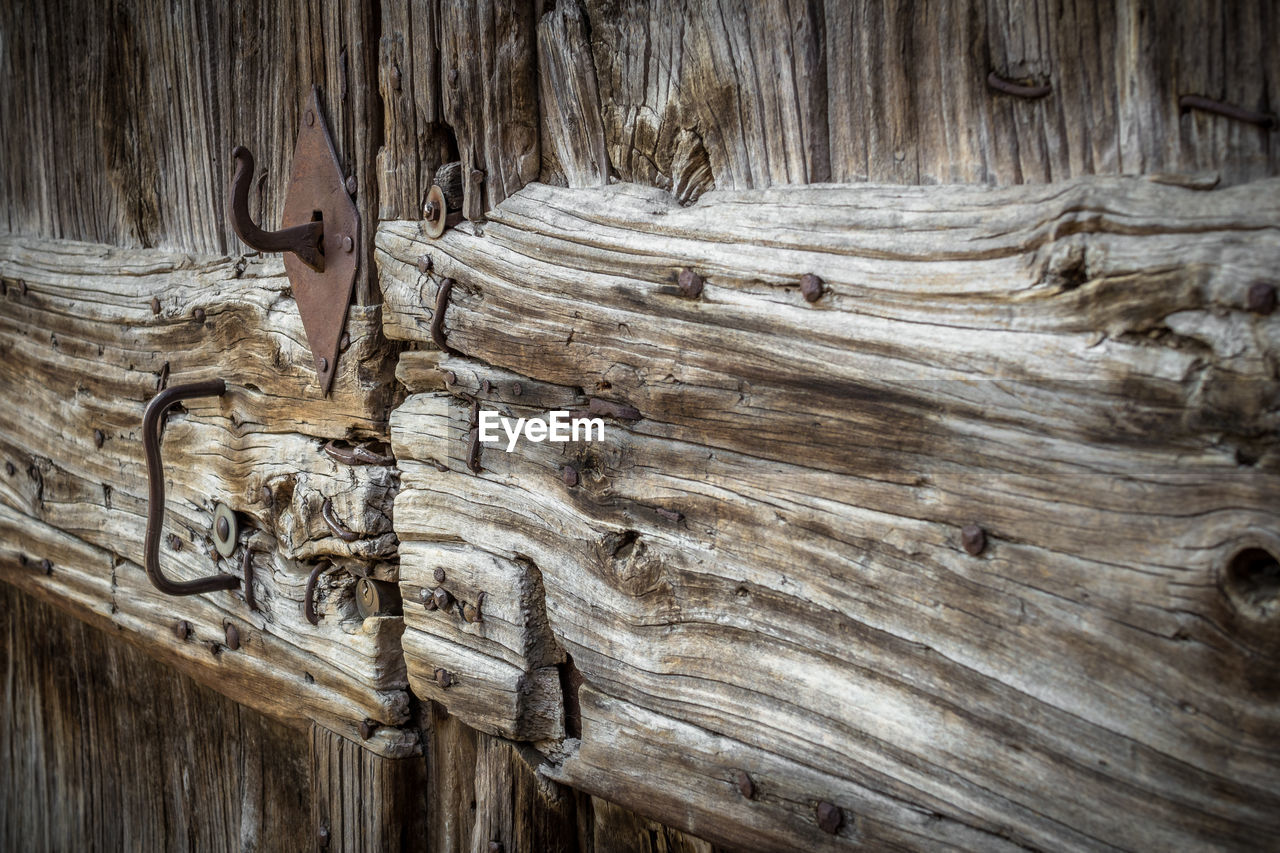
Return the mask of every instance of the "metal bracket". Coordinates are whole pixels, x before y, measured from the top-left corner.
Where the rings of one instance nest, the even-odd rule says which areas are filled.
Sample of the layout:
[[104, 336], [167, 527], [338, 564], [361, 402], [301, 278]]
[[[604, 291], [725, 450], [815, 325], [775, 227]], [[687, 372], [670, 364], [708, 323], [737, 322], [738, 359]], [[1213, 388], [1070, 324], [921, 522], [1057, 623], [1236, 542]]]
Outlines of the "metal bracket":
[[248, 194], [253, 177], [253, 156], [241, 146], [232, 153], [238, 163], [230, 191], [229, 215], [235, 232], [247, 245], [263, 252], [285, 252], [284, 263], [312, 353], [322, 394], [328, 394], [336, 369], [339, 347], [359, 263], [360, 224], [358, 212], [347, 189], [333, 143], [319, 105], [317, 88], [313, 86], [308, 100], [293, 156], [293, 167], [279, 231], [265, 232], [251, 221], [248, 210]]

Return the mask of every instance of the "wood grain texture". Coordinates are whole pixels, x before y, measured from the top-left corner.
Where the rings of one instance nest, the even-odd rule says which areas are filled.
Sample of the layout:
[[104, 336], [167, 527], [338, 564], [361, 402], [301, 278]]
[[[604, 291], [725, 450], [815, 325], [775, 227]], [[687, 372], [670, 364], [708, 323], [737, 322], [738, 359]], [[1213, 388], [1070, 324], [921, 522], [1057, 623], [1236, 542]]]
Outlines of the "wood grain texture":
[[0, 845], [9, 850], [148, 850], [181, 849], [263, 851], [298, 849], [297, 832], [307, 824], [311, 788], [305, 734], [241, 705], [155, 661], [132, 646], [0, 583], [0, 703], [0, 778]]
[[[377, 215], [375, 163], [382, 119], [377, 79], [378, 41], [374, 0], [351, 4], [173, 3], [145, 1], [105, 5], [67, 2], [6, 4], [0, 15], [4, 83], [0, 103], [6, 155], [0, 170], [0, 201], [10, 233], [138, 247], [166, 248], [232, 256], [244, 252], [225, 215], [234, 146], [243, 145], [255, 154], [260, 170], [259, 192], [250, 200], [254, 218], [268, 228], [278, 227], [303, 108], [313, 84], [318, 86], [343, 173], [357, 177], [356, 203], [363, 223], [361, 257], [367, 259]], [[357, 304], [372, 303], [370, 265], [362, 262], [355, 291]]]
[[[1072, 849], [1258, 845], [1274, 831], [1277, 730], [1275, 590], [1262, 578], [1280, 550], [1274, 527], [1277, 320], [1244, 311], [1245, 292], [1280, 261], [1274, 181], [1205, 193], [1138, 179], [1090, 179], [1036, 188], [815, 188], [706, 194], [692, 207], [639, 186], [576, 191], [531, 184], [491, 214], [482, 236], [465, 224], [428, 245], [408, 222], [384, 224], [378, 240], [386, 333], [426, 346], [438, 275], [456, 279], [443, 326], [456, 358], [418, 355], [399, 373], [417, 393], [392, 418], [392, 439], [403, 475], [394, 515], [403, 542], [449, 542], [537, 568], [552, 637], [582, 673], [582, 738], [544, 747], [559, 779], [703, 837], [750, 849], [1027, 846]], [[481, 448], [479, 474], [468, 467], [469, 400], [513, 417], [589, 407], [593, 399], [633, 405], [639, 417], [610, 418], [604, 443]], [[834, 837], [818, 830], [815, 807], [823, 801], [842, 807], [847, 819]], [[681, 298], [672, 280], [686, 266], [706, 277], [700, 300]], [[977, 557], [962, 550], [959, 529], [973, 522], [986, 528], [988, 545]], [[731, 781], [737, 768], [756, 776], [761, 799], [744, 800]], [[807, 271], [823, 278], [826, 293], [811, 305], [796, 290]], [[1234, 559], [1252, 548], [1269, 555], [1252, 571]], [[426, 251], [435, 264], [426, 277], [413, 264]], [[477, 637], [456, 631], [449, 639], [483, 649]]]
[[607, 183], [610, 175], [609, 157], [606, 149], [599, 90], [588, 38], [585, 14], [576, 0], [566, 0], [540, 18], [537, 24], [542, 152], [544, 181], [574, 187], [600, 186]]

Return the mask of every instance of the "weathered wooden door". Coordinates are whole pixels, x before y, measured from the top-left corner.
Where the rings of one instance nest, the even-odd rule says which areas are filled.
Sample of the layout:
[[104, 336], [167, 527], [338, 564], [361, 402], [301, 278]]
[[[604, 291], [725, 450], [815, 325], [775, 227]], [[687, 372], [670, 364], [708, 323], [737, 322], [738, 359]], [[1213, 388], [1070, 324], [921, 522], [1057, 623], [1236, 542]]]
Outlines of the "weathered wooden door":
[[[508, 0], [279, 4], [56, 0], [1, 8], [0, 457], [0, 848], [636, 851], [919, 849], [1262, 849], [1280, 834], [1280, 504], [1277, 121], [1280, 19], [1272, 3], [834, 2]], [[311, 109], [331, 133], [340, 185], [359, 211], [354, 286], [337, 355], [322, 368], [296, 267], [239, 241], [226, 212], [236, 145], [257, 157], [248, 213], [267, 229], [279, 227]], [[230, 574], [235, 588], [178, 597], [158, 590], [144, 570], [149, 499], [142, 412], [160, 390], [216, 378], [227, 392], [183, 401], [163, 430], [161, 571], [179, 581]], [[556, 412], [599, 421], [603, 433], [552, 442], [531, 432], [484, 442], [486, 417], [533, 422]]]

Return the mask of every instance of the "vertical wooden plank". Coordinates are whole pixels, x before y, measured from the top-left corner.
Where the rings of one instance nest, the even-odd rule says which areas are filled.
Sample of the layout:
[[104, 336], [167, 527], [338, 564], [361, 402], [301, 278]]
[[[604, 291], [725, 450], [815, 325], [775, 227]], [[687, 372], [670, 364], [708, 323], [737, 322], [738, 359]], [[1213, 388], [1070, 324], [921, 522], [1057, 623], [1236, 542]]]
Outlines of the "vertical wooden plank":
[[533, 748], [480, 733], [477, 742], [475, 785], [475, 817], [470, 848], [473, 853], [489, 853], [492, 844], [498, 843], [504, 851], [545, 851], [549, 853], [569, 853], [577, 848], [574, 799], [569, 789], [538, 774], [536, 769], [542, 758]]
[[609, 164], [600, 109], [600, 100], [596, 74], [588, 41], [584, 15], [577, 0], [564, 0], [557, 7], [544, 15], [538, 23], [538, 47], [542, 134], [542, 180], [572, 187], [602, 186], [608, 182]]

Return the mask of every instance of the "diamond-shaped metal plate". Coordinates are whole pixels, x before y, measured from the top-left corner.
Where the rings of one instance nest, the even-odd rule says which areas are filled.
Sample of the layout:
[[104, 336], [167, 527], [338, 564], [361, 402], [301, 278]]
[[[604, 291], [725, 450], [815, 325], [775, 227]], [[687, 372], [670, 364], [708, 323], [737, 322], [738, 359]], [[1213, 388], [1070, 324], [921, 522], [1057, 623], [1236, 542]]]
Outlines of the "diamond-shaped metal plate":
[[318, 101], [318, 91], [314, 86], [307, 104], [294, 153], [292, 175], [282, 216], [282, 225], [286, 227], [306, 223], [320, 217], [323, 221], [324, 272], [314, 270], [290, 252], [285, 254], [284, 263], [312, 353], [321, 393], [327, 395], [335, 373], [340, 339], [343, 332], [359, 261], [359, 213], [346, 189], [340, 165]]

